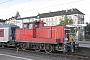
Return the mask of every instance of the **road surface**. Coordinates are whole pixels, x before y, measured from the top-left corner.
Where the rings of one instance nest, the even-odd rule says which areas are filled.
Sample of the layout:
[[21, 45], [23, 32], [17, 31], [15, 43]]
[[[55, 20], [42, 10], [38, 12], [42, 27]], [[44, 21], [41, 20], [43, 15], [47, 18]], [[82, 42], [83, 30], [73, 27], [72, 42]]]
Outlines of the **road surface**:
[[0, 54], [0, 60], [35, 60], [33, 59], [21, 57], [10, 55], [4, 54]]

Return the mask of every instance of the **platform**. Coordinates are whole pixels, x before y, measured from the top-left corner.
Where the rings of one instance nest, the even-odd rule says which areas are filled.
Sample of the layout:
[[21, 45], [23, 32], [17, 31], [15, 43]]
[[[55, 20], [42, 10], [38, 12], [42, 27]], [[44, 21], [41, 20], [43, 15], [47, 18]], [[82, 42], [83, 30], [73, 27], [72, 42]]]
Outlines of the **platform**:
[[76, 41], [79, 43], [79, 47], [85, 47], [90, 48], [90, 41]]

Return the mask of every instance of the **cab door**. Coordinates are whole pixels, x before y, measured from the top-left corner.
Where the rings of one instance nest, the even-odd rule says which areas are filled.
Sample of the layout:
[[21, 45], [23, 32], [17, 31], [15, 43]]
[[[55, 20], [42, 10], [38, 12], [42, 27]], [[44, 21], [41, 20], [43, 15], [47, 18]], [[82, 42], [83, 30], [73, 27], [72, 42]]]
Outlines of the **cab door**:
[[70, 28], [64, 28], [64, 37], [66, 38], [67, 42], [69, 41], [70, 37]]

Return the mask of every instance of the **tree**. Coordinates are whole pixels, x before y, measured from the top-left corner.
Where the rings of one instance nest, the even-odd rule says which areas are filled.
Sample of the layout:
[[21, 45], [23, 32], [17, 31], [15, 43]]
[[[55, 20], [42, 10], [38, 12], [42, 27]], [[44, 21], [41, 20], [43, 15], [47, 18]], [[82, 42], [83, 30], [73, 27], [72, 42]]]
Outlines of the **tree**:
[[73, 24], [73, 20], [66, 15], [62, 17], [65, 19], [62, 19], [58, 25], [59, 26], [64, 25]]
[[15, 17], [16, 19], [20, 17], [19, 11], [17, 11]]
[[86, 22], [87, 26], [85, 28], [85, 39], [90, 39], [90, 22], [89, 24], [87, 23]]
[[[73, 24], [73, 20], [66, 15], [63, 16], [64, 20], [63, 18], [57, 26], [66, 25]], [[74, 27], [69, 28], [71, 29], [71, 33], [75, 33], [75, 31]]]
[[86, 28], [85, 26], [85, 31], [86, 29], [85, 33], [90, 35], [90, 24], [88, 24]]

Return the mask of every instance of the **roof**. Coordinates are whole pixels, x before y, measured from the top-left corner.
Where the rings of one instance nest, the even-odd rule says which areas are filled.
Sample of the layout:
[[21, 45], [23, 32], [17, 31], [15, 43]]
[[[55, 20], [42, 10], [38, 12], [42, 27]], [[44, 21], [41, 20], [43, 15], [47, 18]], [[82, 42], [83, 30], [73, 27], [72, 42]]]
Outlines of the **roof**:
[[8, 27], [15, 28], [19, 28], [19, 26], [11, 24], [3, 24], [5, 25], [0, 25], [0, 27]]
[[5, 20], [0, 19], [0, 22], [5, 22]]
[[75, 8], [76, 9], [65, 10], [53, 12], [45, 13], [39, 14], [37, 15], [41, 18], [50, 17], [56, 16], [65, 15], [77, 14], [81, 14], [86, 15], [80, 11], [79, 10]]
[[86, 24], [70, 24], [72, 25], [67, 25], [65, 26], [72, 27], [84, 27], [88, 25]]
[[18, 18], [17, 20], [29, 19], [32, 18], [37, 18], [37, 16], [30, 16], [32, 17], [28, 17]]

